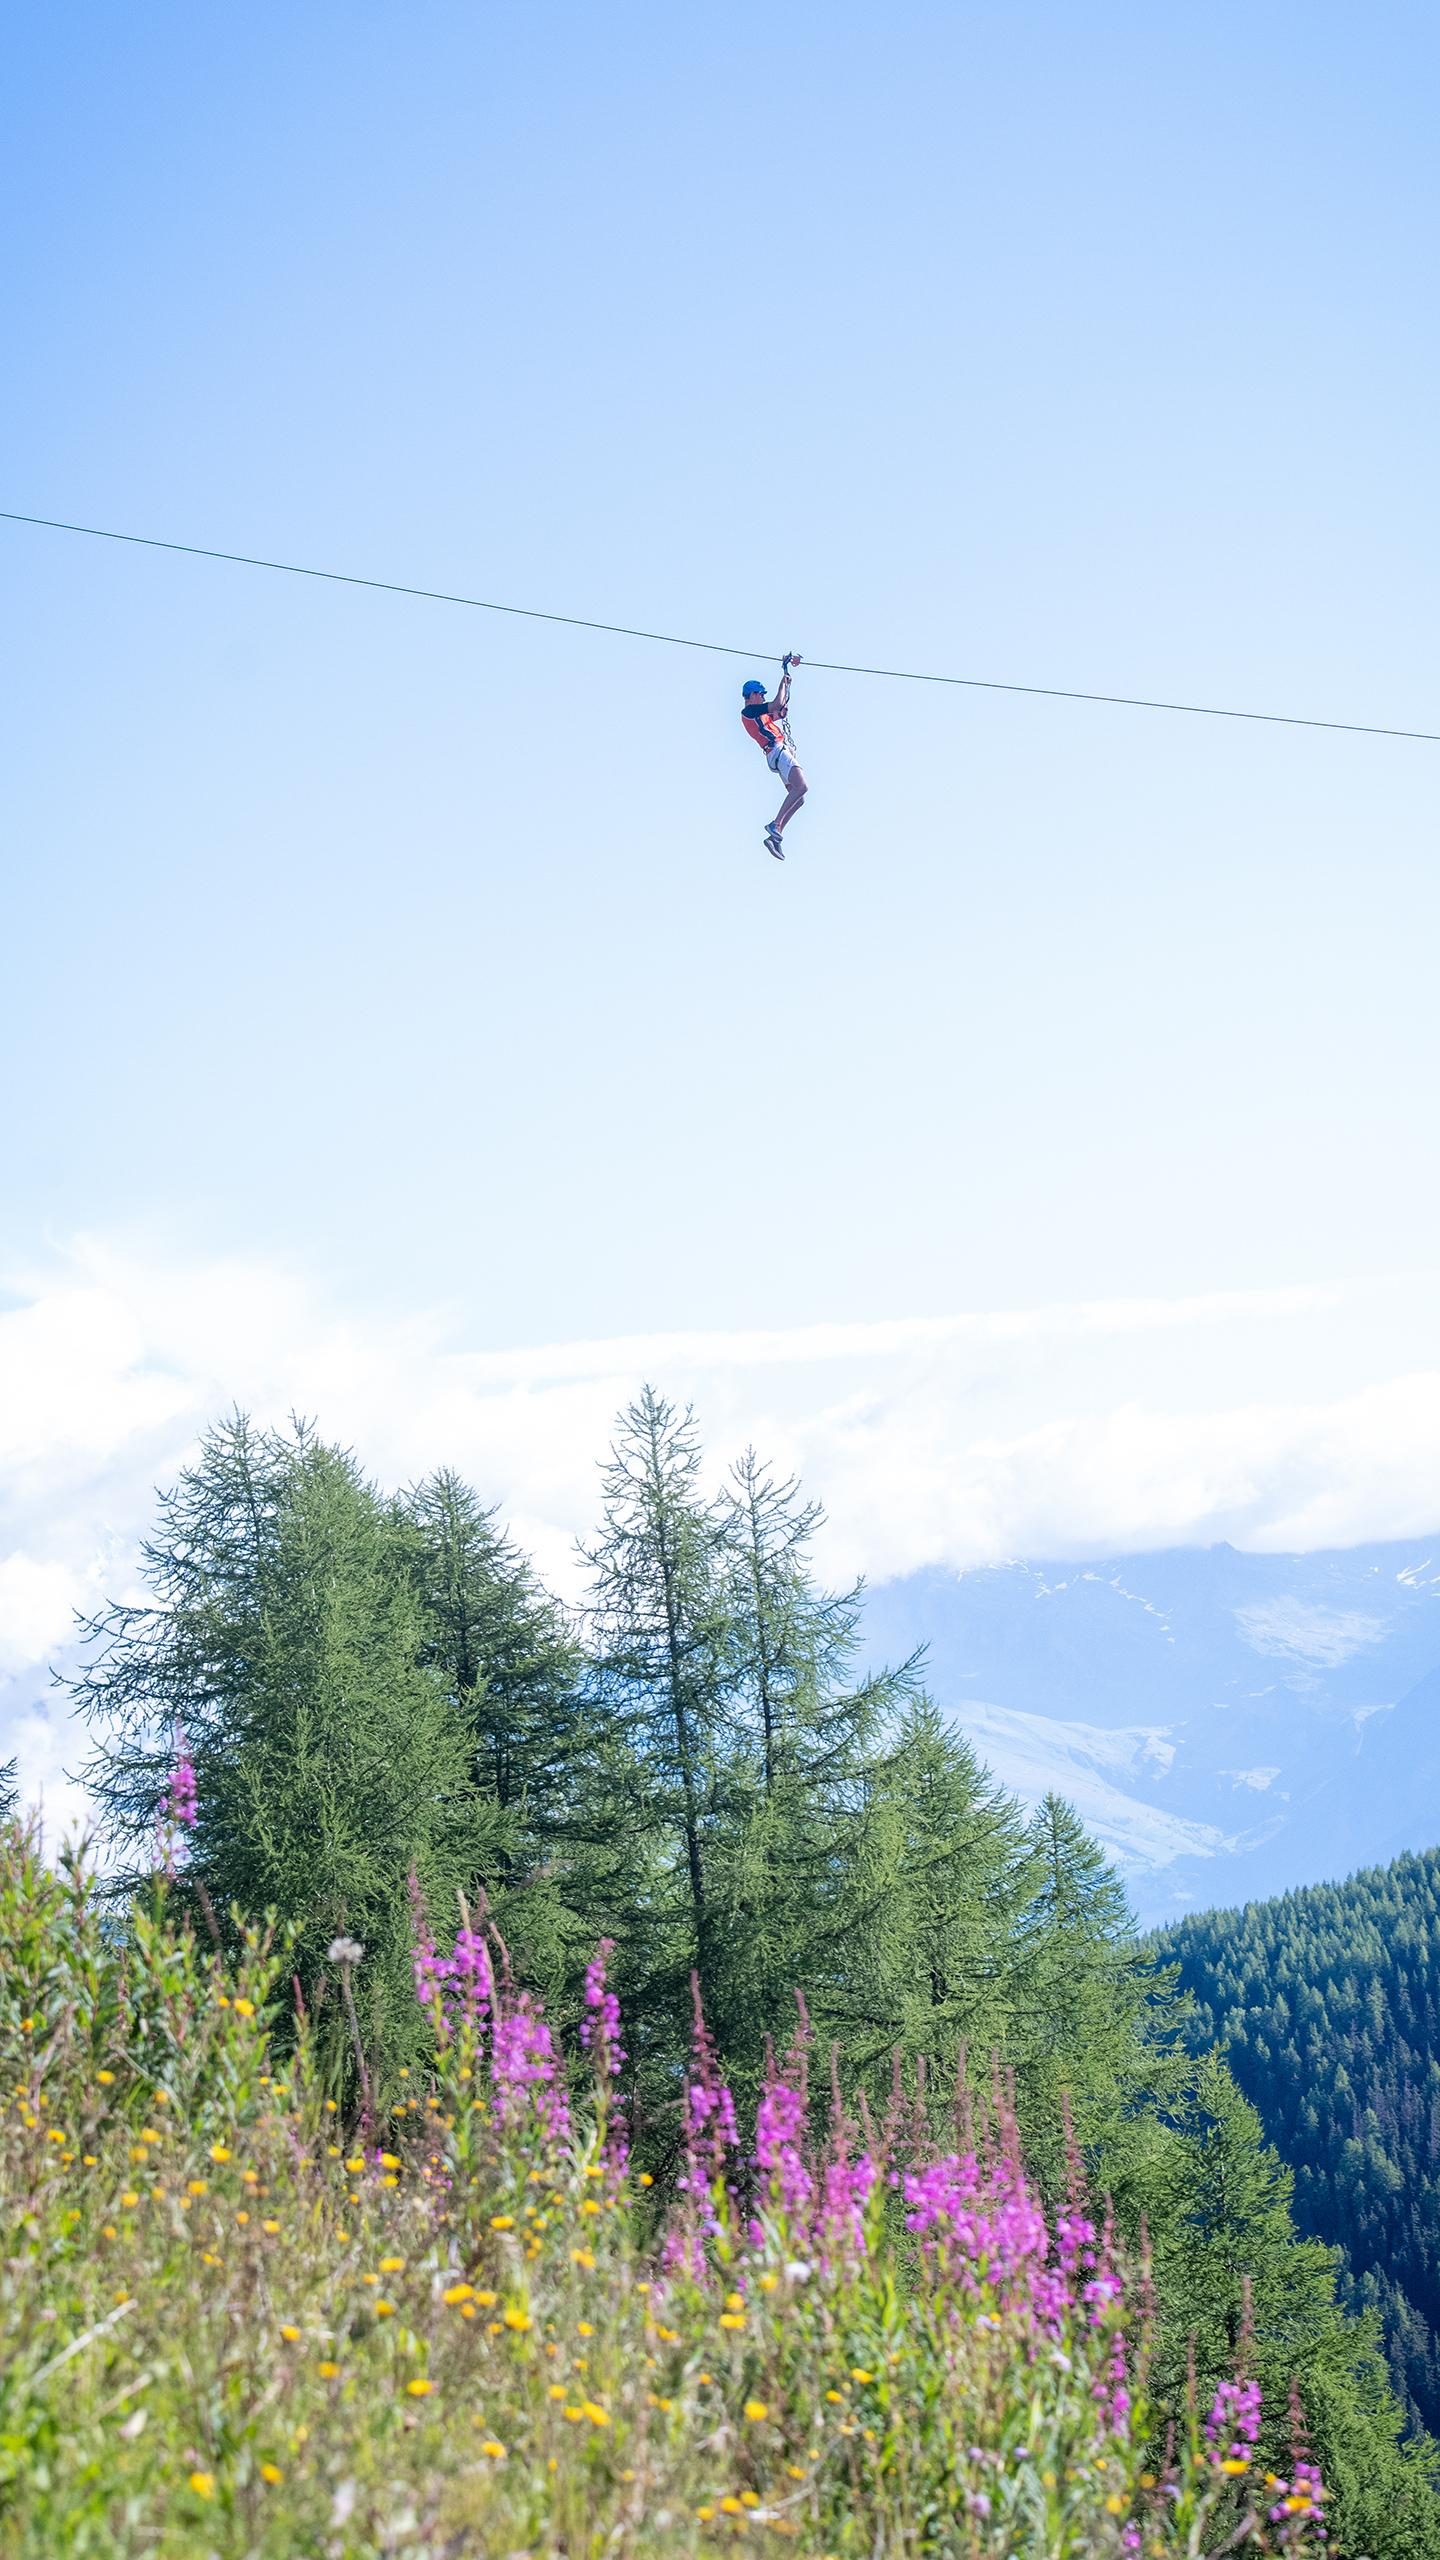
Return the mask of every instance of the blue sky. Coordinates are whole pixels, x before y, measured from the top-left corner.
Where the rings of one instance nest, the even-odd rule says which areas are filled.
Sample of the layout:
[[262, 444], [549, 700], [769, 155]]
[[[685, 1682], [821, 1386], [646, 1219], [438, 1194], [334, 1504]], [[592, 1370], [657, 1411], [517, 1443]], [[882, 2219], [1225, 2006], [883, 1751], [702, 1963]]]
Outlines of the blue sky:
[[[795, 721], [813, 790], [781, 872], [759, 845], [777, 796], [736, 717], [739, 664], [0, 526], [8, 655], [0, 1075], [8, 1092], [0, 1244], [11, 1309], [123, 1303], [140, 1368], [221, 1401], [259, 1375], [239, 1310], [307, 1307], [264, 1378], [323, 1407], [327, 1337], [416, 1325], [457, 1352], [959, 1318], [974, 1312], [1330, 1292], [1252, 1380], [1306, 1411], [1432, 1367], [1425, 1277], [1440, 1263], [1434, 1133], [1437, 749], [801, 675]], [[1437, 727], [1433, 134], [1440, 32], [1422, 7], [795, 6], [782, 13], [668, 9], [96, 6], [10, 21], [1, 177], [8, 367], [0, 503], [22, 509], [812, 655]], [[1106, 1410], [1254, 1400], [1178, 1326], [1160, 1374], [1114, 1331]], [[232, 1384], [221, 1339], [189, 1360], [195, 1299], [239, 1271]], [[1422, 1467], [1389, 1527], [1420, 1527], [1440, 1488]], [[885, 1398], [841, 1365], [825, 1395]], [[1030, 1369], [1018, 1435], [1045, 1415]]]

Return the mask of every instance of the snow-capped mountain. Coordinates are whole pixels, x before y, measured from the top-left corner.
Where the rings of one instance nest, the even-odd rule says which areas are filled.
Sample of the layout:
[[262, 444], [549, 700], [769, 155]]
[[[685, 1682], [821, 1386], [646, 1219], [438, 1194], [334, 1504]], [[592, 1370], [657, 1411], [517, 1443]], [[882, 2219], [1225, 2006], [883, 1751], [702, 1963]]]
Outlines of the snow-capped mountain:
[[867, 1595], [867, 1644], [873, 1659], [892, 1659], [925, 1642], [931, 1694], [973, 1738], [995, 1776], [1029, 1801], [1051, 1786], [1067, 1795], [1116, 1860], [1145, 1922], [1329, 1877], [1440, 1839], [1440, 1540], [1292, 1556], [1246, 1554], [1224, 1545], [1084, 1563], [1016, 1563], [957, 1574], [932, 1569], [877, 1586]]

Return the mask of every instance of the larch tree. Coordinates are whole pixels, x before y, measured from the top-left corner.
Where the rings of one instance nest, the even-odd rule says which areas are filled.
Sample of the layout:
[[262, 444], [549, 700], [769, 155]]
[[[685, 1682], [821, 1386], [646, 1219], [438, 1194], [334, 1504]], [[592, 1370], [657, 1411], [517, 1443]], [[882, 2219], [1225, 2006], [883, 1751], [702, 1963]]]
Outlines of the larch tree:
[[381, 2055], [404, 2052], [412, 2036], [407, 1881], [413, 1872], [432, 1907], [443, 1910], [495, 1852], [494, 1814], [471, 1785], [469, 1737], [441, 1675], [423, 1659], [427, 1636], [393, 1513], [349, 1457], [298, 1426], [290, 1436], [254, 1431], [242, 1416], [212, 1433], [162, 1504], [160, 1530], [142, 1554], [151, 1600], [106, 1610], [83, 1625], [91, 1656], [72, 1687], [97, 1736], [89, 1774], [112, 1840], [128, 1857], [116, 1880], [122, 1888], [153, 1873], [172, 1769], [182, 1751], [195, 1769], [195, 1817], [175, 1891], [208, 1902], [207, 1923], [223, 1927], [232, 1904], [251, 1917], [271, 1911], [296, 1932], [296, 1969], [313, 1994], [326, 1995], [328, 1943], [342, 1933], [366, 1948], [359, 1984], [366, 2034]]
[[626, 1955], [629, 1977], [639, 1988], [651, 2038], [674, 2057], [685, 2051], [692, 1972], [708, 2005], [718, 1990], [716, 1856], [735, 1748], [735, 1675], [723, 1529], [715, 1505], [700, 1492], [702, 1455], [693, 1418], [648, 1388], [623, 1412], [602, 1480], [602, 1521], [594, 1545], [582, 1551], [591, 1576], [588, 1618], [594, 1692], [615, 1752], [628, 1756], [635, 1776], [625, 1822], [637, 1854], [648, 1851], [649, 1892], [633, 1918]]

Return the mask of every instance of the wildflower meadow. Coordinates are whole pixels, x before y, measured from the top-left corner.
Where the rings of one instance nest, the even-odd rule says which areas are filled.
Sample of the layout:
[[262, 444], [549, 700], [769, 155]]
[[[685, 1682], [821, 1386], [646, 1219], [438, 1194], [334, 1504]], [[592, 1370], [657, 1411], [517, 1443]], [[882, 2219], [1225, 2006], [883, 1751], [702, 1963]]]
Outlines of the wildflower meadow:
[[[808, 2554], [1098, 2555], [1322, 2550], [1326, 2496], [1295, 2417], [1294, 2458], [1284, 2476], [1256, 2464], [1261, 2414], [1242, 2339], [1235, 2376], [1162, 2429], [1147, 2398], [1151, 2316], [1144, 2265], [1125, 2265], [1074, 2169], [1065, 2207], [1047, 2218], [1027, 2176], [1003, 2083], [958, 2101], [948, 2142], [900, 2091], [882, 2123], [834, 2087], [816, 2104], [805, 2020], [743, 2125], [698, 2014], [692, 2068], [676, 2092], [671, 2134], [632, 2153], [620, 2096], [623, 2026], [598, 1948], [568, 2049], [509, 1973], [503, 1944], [478, 1913], [437, 1939], [417, 1908], [413, 1980], [429, 2024], [428, 2063], [376, 2088], [361, 2050], [344, 2082], [330, 2086], [278, 1933], [248, 1926], [231, 1961], [182, 1913], [165, 1873], [119, 1922], [78, 1854], [51, 1866], [15, 1826], [0, 1848], [0, 2055], [6, 2248], [0, 2280], [0, 2548], [15, 2560], [165, 2555], [705, 2554], [777, 2540]], [[341, 1938], [330, 1951], [348, 1997], [365, 1949]]]

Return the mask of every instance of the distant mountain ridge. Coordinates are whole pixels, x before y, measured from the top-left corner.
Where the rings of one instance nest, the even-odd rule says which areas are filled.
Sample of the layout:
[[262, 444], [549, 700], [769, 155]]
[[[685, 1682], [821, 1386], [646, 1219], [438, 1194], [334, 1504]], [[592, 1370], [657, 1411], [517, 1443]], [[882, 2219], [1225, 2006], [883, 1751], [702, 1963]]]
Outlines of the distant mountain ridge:
[[1287, 1556], [1247, 1554], [1223, 1544], [1081, 1563], [1008, 1563], [958, 1574], [934, 1568], [876, 1586], [867, 1597], [866, 1644], [876, 1661], [928, 1644], [928, 1682], [939, 1705], [969, 1733], [998, 1778], [1030, 1800], [1052, 1785], [1069, 1796], [1120, 1867], [1141, 1920], [1157, 1923], [1199, 1906], [1258, 1898], [1378, 1862], [1440, 1840], [1440, 1535], [1435, 1539]]

